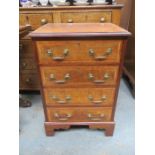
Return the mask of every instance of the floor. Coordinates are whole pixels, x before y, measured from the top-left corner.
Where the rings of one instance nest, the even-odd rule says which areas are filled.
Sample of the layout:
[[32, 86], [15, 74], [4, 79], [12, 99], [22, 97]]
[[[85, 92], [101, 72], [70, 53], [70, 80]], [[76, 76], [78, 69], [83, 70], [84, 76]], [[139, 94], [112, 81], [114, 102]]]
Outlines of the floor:
[[32, 107], [26, 108], [20, 108], [19, 115], [20, 113], [20, 119], [19, 123], [20, 127], [20, 143], [19, 147], [20, 155], [135, 155], [134, 142], [134, 100], [125, 82], [122, 79], [121, 83], [119, 93], [115, 117], [116, 124], [115, 131], [113, 137], [105, 137], [103, 130], [91, 130], [87, 128], [72, 128], [68, 130], [62, 131], [57, 131], [53, 137], [46, 137], [44, 132], [44, 128], [43, 124], [44, 120], [43, 109], [40, 95], [35, 95], [29, 96], [32, 102]]

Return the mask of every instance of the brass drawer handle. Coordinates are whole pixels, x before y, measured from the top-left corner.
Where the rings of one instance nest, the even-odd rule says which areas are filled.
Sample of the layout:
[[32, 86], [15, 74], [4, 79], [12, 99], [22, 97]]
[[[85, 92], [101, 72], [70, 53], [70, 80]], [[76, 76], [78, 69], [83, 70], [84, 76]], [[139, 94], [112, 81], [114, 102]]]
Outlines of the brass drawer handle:
[[55, 83], [59, 84], [63, 84], [67, 82], [67, 80], [71, 79], [70, 78], [70, 74], [69, 73], [65, 74], [65, 75], [63, 80], [57, 80], [55, 79], [55, 75], [54, 74], [50, 74], [50, 80], [55, 81]]
[[53, 56], [53, 51], [50, 49], [47, 50], [47, 54], [50, 58], [51, 56], [53, 60], [56, 61], [60, 61], [64, 60], [67, 55], [69, 54], [69, 50], [68, 49], [64, 49], [63, 56]]
[[88, 113], [87, 116], [90, 120], [95, 121], [99, 121], [101, 120], [106, 116], [102, 113], [97, 116], [90, 113]]
[[94, 97], [90, 95], [89, 94], [88, 98], [91, 103], [96, 104], [100, 104], [104, 102], [107, 98], [107, 96], [103, 95], [105, 96], [102, 96], [100, 100], [94, 100]]
[[46, 19], [41, 19], [40, 23], [41, 21], [41, 25], [44, 25], [48, 23], [48, 20]]
[[106, 83], [104, 82], [110, 78], [110, 75], [107, 73], [106, 72], [103, 76], [103, 80], [95, 80], [95, 78], [93, 74], [91, 73], [90, 74], [89, 72], [88, 79], [97, 84]]
[[106, 51], [100, 56], [94, 56], [96, 55], [94, 50], [93, 49], [89, 49], [89, 56], [93, 57], [95, 59], [93, 60], [98, 60], [98, 61], [107, 59], [108, 56], [112, 54], [112, 48], [108, 48], [107, 51]]
[[101, 23], [105, 22], [105, 18], [103, 17], [101, 17], [100, 20]]
[[72, 117], [72, 114], [68, 114], [62, 115], [62, 116], [57, 113], [54, 113], [54, 117], [61, 121], [65, 121]]
[[55, 96], [50, 96], [54, 101], [60, 104], [66, 104], [70, 102], [72, 98], [72, 97], [68, 95], [68, 96], [65, 97], [65, 100], [60, 100], [60, 98], [59, 97], [54, 95]]
[[73, 23], [73, 19], [68, 19], [67, 23], [68, 22], [69, 23]]

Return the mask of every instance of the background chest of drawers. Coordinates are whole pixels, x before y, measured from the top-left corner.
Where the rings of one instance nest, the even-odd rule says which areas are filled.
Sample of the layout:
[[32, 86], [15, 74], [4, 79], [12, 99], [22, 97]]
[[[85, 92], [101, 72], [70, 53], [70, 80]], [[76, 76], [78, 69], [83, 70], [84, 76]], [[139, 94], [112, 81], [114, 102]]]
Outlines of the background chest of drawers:
[[[19, 20], [19, 24], [22, 25], [29, 25], [32, 27], [32, 31], [44, 24], [49, 23], [103, 23], [110, 22], [118, 25], [120, 24], [121, 8], [124, 6], [119, 4], [120, 5], [116, 5], [94, 6], [77, 6], [55, 7], [47, 7], [25, 8], [20, 8]], [[34, 57], [34, 48], [31, 39], [27, 36], [21, 39], [20, 40], [21, 49], [20, 56], [20, 90], [39, 90], [39, 80], [37, 75], [38, 75], [36, 68], [36, 63]]]
[[33, 32], [30, 35], [36, 46], [36, 57], [40, 76], [42, 95], [44, 104], [45, 120], [45, 129], [47, 135], [53, 135], [55, 129], [60, 129], [58, 128], [66, 129], [73, 125], [87, 125], [91, 128], [96, 128], [105, 129], [105, 134], [110, 137], [113, 133], [115, 123], [114, 122], [114, 115], [119, 85], [124, 53], [127, 39], [130, 33], [123, 29], [113, 24], [108, 23], [102, 24], [77, 24], [47, 24]]

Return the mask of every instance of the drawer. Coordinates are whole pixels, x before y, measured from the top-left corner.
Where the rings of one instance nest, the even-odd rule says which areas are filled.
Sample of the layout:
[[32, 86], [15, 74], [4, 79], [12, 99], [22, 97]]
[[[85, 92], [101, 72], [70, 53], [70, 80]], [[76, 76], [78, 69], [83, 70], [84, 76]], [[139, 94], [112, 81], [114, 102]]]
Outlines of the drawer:
[[20, 89], [26, 89], [24, 90], [35, 89], [39, 89], [40, 87], [39, 79], [38, 74], [34, 73], [20, 73]]
[[43, 86], [64, 87], [72, 86], [76, 86], [77, 87], [81, 85], [84, 86], [98, 86], [111, 85], [115, 85], [117, 80], [118, 72], [118, 66], [64, 66], [58, 67], [60, 66], [50, 67], [46, 67], [42, 66], [40, 67], [42, 80], [43, 82]]
[[112, 106], [114, 101], [115, 89], [115, 88], [77, 88], [62, 88], [64, 89], [58, 88], [53, 88], [55, 89], [48, 88], [50, 89], [44, 89], [45, 100], [45, 104], [51, 106], [78, 106], [76, 105], [83, 106]]
[[20, 40], [19, 51], [19, 56], [23, 58], [34, 58], [35, 57], [34, 53], [35, 55], [34, 51], [34, 47], [31, 40]]
[[37, 44], [38, 53], [39, 61], [40, 64], [54, 64], [56, 65], [68, 63], [84, 64], [98, 64], [115, 63], [119, 63], [120, 61], [121, 52], [122, 44], [122, 40], [89, 40], [91, 41], [86, 40], [83, 40], [79, 41], [38, 41]]
[[112, 22], [112, 12], [110, 11], [85, 11], [83, 12], [65, 12], [61, 13], [61, 22], [64, 23], [87, 23], [85, 22], [92, 23], [90, 22], [97, 23]]
[[112, 112], [112, 108], [108, 107], [97, 107], [93, 108], [89, 107], [85, 107], [81, 108], [47, 108], [48, 121], [53, 122], [59, 122], [57, 121], [64, 122], [87, 122], [110, 121], [111, 119]]
[[27, 13], [21, 13], [19, 16], [19, 21], [20, 25], [28, 25], [32, 26], [32, 28], [33, 30], [40, 27], [40, 26], [45, 24], [47, 23], [51, 23], [53, 22], [53, 18], [52, 13], [47, 13], [41, 12], [43, 13], [31, 13], [25, 14]]
[[110, 11], [95, 11], [93, 12], [94, 11], [86, 13], [86, 16], [87, 22], [92, 23], [103, 23], [107, 22], [111, 23], [112, 21], [112, 12]]
[[61, 14], [61, 23], [85, 23], [86, 21], [86, 17], [84, 12], [64, 12], [62, 13]]
[[26, 58], [24, 59], [20, 59], [20, 69], [25, 70], [34, 70], [32, 69], [36, 70], [37, 69], [35, 60], [34, 59]]

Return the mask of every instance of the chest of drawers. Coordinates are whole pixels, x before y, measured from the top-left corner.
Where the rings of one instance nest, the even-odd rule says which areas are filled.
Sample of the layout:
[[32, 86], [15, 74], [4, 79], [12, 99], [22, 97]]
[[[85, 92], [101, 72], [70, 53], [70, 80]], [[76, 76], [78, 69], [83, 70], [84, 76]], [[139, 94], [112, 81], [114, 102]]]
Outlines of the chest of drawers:
[[114, 122], [114, 116], [121, 73], [124, 53], [127, 39], [130, 33], [123, 29], [111, 23], [99, 24], [81, 23], [70, 24], [47, 24], [41, 27], [30, 34], [31, 37], [34, 42], [36, 50], [36, 58], [40, 76], [42, 97], [43, 98], [45, 117], [45, 129], [47, 135], [53, 135], [55, 129], [66, 129], [73, 125], [87, 125], [91, 128], [105, 129], [105, 134], [110, 137], [113, 133], [115, 123]]

